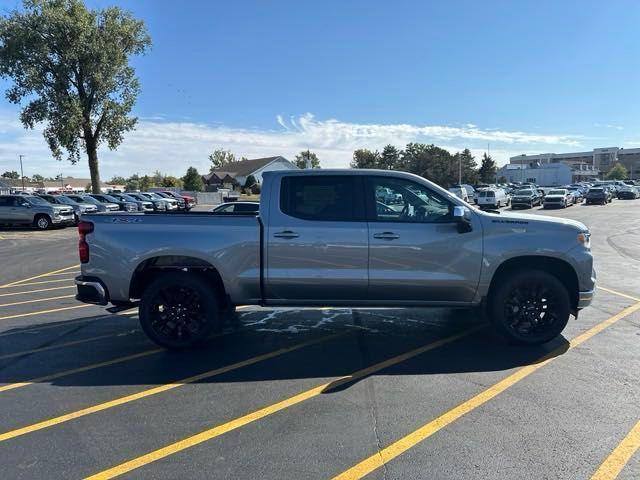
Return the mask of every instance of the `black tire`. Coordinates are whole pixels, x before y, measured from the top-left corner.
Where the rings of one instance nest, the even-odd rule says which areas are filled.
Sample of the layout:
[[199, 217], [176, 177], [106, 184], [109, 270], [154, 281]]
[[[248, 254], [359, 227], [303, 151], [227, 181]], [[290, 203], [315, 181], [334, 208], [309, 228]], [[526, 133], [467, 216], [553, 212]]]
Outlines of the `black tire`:
[[33, 224], [35, 228], [39, 229], [40, 230], [46, 230], [50, 228], [51, 226], [51, 220], [49, 216], [44, 214], [40, 214], [35, 216]]
[[186, 349], [197, 345], [205, 341], [216, 329], [222, 318], [217, 299], [212, 285], [204, 278], [195, 273], [183, 272], [170, 272], [162, 275], [150, 284], [143, 293], [140, 303], [139, 314], [141, 327], [151, 340], [160, 346], [170, 349]]
[[493, 325], [500, 334], [517, 343], [533, 345], [546, 343], [557, 337], [563, 330], [567, 324], [571, 309], [568, 291], [561, 281], [556, 277], [546, 272], [535, 270], [517, 272], [498, 279], [498, 284], [490, 296], [489, 309], [490, 317]]

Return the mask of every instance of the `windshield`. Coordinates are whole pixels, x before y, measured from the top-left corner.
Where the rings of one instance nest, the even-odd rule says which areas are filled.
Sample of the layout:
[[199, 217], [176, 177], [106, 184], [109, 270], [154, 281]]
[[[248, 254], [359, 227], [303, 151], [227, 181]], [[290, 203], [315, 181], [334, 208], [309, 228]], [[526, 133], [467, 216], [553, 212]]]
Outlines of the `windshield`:
[[564, 195], [567, 193], [566, 190], [558, 189], [557, 190], [553, 190], [549, 191], [548, 195]]
[[149, 192], [142, 194], [152, 199], [157, 200], [164, 200], [162, 197], [152, 192]]
[[100, 205], [102, 203], [100, 202], [94, 198], [89, 196], [84, 196], [82, 197], [70, 197], [73, 199], [79, 202], [80, 203], [88, 203], [96, 205]]
[[25, 196], [24, 198], [30, 203], [34, 205], [49, 205], [50, 203], [43, 199], [43, 198], [32, 196]]
[[55, 198], [59, 203], [73, 206], [78, 204], [78, 203], [69, 198], [65, 196], [59, 195], [61, 196], [56, 196]]
[[131, 195], [127, 194], [119, 194], [118, 193], [117, 198], [123, 199], [122, 200], [134, 202], [139, 201]]

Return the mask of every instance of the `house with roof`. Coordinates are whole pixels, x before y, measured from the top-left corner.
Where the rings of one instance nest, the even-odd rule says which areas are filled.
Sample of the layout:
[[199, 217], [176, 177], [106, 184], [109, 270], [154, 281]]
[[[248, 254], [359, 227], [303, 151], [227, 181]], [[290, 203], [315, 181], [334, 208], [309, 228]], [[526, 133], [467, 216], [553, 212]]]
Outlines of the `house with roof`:
[[262, 174], [265, 172], [279, 170], [291, 170], [298, 169], [297, 166], [282, 156], [274, 156], [263, 158], [242, 160], [225, 165], [223, 169], [218, 170], [214, 170], [208, 174], [203, 175], [202, 179], [206, 186], [222, 188], [232, 188], [244, 186], [246, 181], [249, 176], [253, 176], [258, 184], [262, 184]]

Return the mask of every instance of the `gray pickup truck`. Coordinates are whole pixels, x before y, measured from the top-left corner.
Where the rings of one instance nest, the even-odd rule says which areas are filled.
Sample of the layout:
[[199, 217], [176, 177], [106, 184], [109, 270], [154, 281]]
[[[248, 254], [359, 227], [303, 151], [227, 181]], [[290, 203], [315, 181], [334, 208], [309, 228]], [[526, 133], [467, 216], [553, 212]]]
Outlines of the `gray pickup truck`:
[[75, 224], [74, 208], [66, 205], [54, 205], [39, 197], [28, 195], [2, 195], [0, 198], [0, 224], [25, 225], [30, 225], [44, 231], [53, 225], [71, 225]]
[[[259, 214], [218, 214], [210, 212], [183, 214], [100, 214], [83, 216], [79, 225], [81, 274], [76, 280], [79, 301], [123, 308], [139, 304], [141, 326], [153, 341], [168, 348], [186, 348], [206, 339], [238, 305], [291, 306], [412, 307], [440, 306], [477, 309], [486, 313], [498, 331], [516, 342], [534, 344], [546, 342], [561, 334], [570, 316], [591, 303], [596, 282], [588, 228], [576, 221], [538, 216], [480, 211], [424, 178], [401, 172], [369, 170], [295, 170], [264, 173]], [[393, 193], [393, 204], [382, 203], [380, 191]]]

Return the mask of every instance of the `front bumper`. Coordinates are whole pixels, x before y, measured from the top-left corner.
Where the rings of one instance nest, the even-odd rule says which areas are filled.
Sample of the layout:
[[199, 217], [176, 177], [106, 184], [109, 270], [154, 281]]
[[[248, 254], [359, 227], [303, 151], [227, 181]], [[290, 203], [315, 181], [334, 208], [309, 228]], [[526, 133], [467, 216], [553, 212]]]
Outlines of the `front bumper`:
[[54, 215], [51, 219], [52, 224], [71, 224], [75, 223], [75, 218], [73, 213], [72, 213], [68, 215], [60, 215], [56, 216]]
[[578, 294], [578, 300], [577, 309], [579, 310], [588, 307], [592, 302], [595, 293], [595, 289], [588, 291], [580, 291]]
[[75, 278], [75, 284], [77, 289], [77, 293], [75, 298], [79, 301], [86, 303], [100, 305], [106, 305], [109, 301], [108, 292], [106, 288], [98, 278], [79, 276]]

